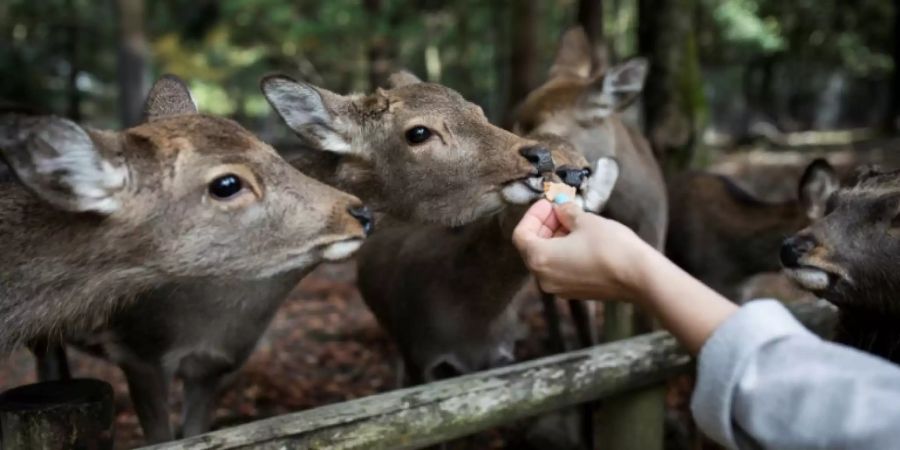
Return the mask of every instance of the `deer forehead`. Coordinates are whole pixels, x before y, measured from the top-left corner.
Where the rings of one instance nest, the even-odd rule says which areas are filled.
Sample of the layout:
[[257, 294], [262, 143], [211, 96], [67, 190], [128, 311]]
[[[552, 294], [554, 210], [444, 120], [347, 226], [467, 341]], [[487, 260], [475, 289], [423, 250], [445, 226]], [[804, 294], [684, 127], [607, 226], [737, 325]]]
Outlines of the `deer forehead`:
[[151, 151], [159, 160], [176, 160], [187, 155], [207, 156], [234, 159], [248, 158], [252, 159], [254, 155], [275, 155], [274, 149], [259, 140], [238, 124], [230, 120], [200, 115], [179, 116], [146, 123], [125, 132], [135, 139], [130, 140], [150, 143], [140, 148], [125, 148], [126, 152], [131, 151]]
[[412, 85], [399, 87], [386, 92], [389, 99], [390, 110], [400, 115], [411, 115], [420, 114], [441, 117], [445, 120], [453, 121], [459, 119], [479, 119], [487, 124], [487, 120], [480, 107], [468, 101], [455, 91], [444, 86], [430, 83], [420, 83]]

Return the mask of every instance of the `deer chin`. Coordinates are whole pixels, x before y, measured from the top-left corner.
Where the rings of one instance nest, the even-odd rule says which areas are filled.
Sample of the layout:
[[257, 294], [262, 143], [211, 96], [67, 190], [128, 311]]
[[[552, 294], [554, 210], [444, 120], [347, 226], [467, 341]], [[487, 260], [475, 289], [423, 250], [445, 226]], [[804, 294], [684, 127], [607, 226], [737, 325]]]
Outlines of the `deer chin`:
[[337, 242], [330, 244], [323, 248], [321, 253], [324, 260], [331, 262], [341, 261], [350, 257], [361, 247], [363, 240], [360, 238], [354, 238]]
[[827, 271], [817, 268], [809, 266], [802, 266], [795, 268], [785, 268], [784, 272], [786, 276], [794, 281], [804, 289], [813, 292], [821, 292], [827, 290], [832, 284], [832, 275]]
[[540, 197], [543, 193], [543, 178], [539, 175], [534, 175], [508, 183], [501, 190], [503, 200], [509, 204], [520, 205], [528, 204]]

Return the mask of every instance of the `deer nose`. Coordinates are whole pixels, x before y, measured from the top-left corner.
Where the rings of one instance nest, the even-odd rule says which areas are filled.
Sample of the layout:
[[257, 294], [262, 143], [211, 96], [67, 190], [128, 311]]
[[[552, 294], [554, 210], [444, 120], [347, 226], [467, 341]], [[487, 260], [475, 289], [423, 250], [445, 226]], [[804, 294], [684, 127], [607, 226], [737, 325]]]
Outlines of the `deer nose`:
[[374, 229], [374, 220], [370, 210], [365, 206], [352, 206], [348, 208], [349, 214], [357, 220], [361, 224], [366, 235], [370, 235]]
[[589, 174], [589, 170], [585, 169], [563, 167], [555, 172], [563, 182], [568, 185], [577, 188], [581, 186], [585, 179]]
[[552, 159], [550, 150], [544, 147], [537, 145], [524, 147], [518, 151], [524, 157], [536, 168], [539, 173], [543, 173], [552, 171], [554, 167], [554, 164]]
[[799, 267], [801, 258], [815, 247], [815, 242], [812, 237], [801, 235], [795, 235], [784, 240], [780, 250], [780, 259], [783, 266], [787, 268], [794, 268]]

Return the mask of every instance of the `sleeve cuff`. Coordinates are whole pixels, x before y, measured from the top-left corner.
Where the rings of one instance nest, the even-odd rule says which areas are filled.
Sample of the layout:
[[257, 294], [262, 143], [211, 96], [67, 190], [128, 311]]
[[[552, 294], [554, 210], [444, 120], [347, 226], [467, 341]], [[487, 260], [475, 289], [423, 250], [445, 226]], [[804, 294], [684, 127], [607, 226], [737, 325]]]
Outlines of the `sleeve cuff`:
[[699, 427], [712, 439], [730, 448], [738, 448], [732, 417], [734, 396], [741, 377], [759, 349], [769, 343], [788, 336], [805, 335], [818, 339], [801, 325], [781, 303], [775, 300], [768, 299], [749, 302], [717, 328], [701, 349], [698, 359], [698, 370], [697, 381], [691, 404], [692, 413]]

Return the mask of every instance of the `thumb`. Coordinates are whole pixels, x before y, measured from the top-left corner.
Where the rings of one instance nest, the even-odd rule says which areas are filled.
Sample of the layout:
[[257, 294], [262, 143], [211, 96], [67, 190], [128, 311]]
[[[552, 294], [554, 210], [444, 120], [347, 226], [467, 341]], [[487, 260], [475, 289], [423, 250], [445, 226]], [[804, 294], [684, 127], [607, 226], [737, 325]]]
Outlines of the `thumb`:
[[577, 225], [578, 219], [585, 212], [574, 202], [569, 202], [564, 204], [555, 206], [554, 211], [562, 227], [570, 231], [573, 231]]

